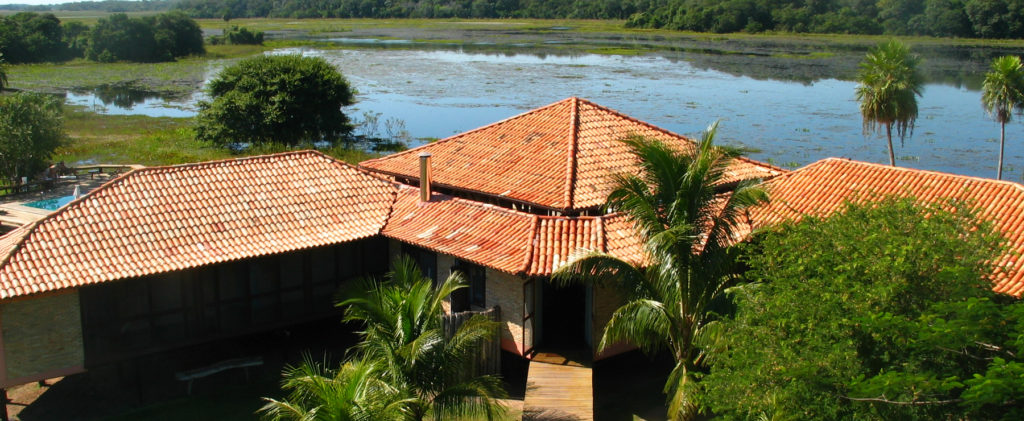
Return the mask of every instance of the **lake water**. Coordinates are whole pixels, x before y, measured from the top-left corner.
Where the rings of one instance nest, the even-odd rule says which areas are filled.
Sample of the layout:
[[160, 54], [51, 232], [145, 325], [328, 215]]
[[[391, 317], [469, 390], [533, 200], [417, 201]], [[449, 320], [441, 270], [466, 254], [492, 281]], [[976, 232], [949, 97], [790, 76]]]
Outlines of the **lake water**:
[[[406, 45], [402, 48], [375, 48], [344, 50], [285, 49], [274, 52], [323, 56], [344, 73], [358, 93], [358, 103], [347, 110], [357, 120], [364, 113], [381, 113], [381, 120], [392, 117], [402, 120], [414, 138], [442, 138], [478, 127], [572, 96], [581, 97], [675, 132], [696, 137], [711, 121], [720, 120], [719, 142], [752, 148], [751, 158], [791, 167], [834, 156], [883, 163], [888, 162], [884, 137], [862, 135], [860, 113], [854, 97], [855, 83], [822, 76], [812, 82], [750, 77], [706, 67], [698, 54], [620, 56], [587, 54], [558, 55], [505, 52], [481, 52], [459, 49], [414, 49]], [[986, 117], [980, 105], [980, 92], [957, 84], [929, 84], [919, 100], [919, 118], [913, 135], [902, 144], [894, 139], [898, 165], [993, 178], [998, 150], [999, 125]], [[1024, 168], [1024, 127], [1016, 121], [1007, 126], [1006, 179], [1021, 181]], [[155, 99], [151, 102], [106, 112], [184, 116], [193, 115], [196, 97], [177, 102]], [[785, 61], [779, 61], [775, 73], [785, 75]], [[69, 96], [72, 101], [96, 101], [95, 97], [83, 99]]]

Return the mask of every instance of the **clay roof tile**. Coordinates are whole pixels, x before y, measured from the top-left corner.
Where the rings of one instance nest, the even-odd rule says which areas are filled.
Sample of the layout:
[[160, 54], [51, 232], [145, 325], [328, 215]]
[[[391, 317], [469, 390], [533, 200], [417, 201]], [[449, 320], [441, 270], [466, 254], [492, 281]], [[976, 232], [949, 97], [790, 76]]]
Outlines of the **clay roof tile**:
[[[112, 280], [128, 276], [140, 276], [225, 261], [349, 241], [378, 234], [390, 210], [395, 193], [393, 184], [312, 150], [220, 161], [134, 170], [111, 181], [43, 219], [0, 237], [0, 299]], [[221, 199], [244, 203], [249, 212], [225, 211]], [[253, 212], [262, 216], [253, 222]], [[275, 197], [271, 200], [252, 199]]]

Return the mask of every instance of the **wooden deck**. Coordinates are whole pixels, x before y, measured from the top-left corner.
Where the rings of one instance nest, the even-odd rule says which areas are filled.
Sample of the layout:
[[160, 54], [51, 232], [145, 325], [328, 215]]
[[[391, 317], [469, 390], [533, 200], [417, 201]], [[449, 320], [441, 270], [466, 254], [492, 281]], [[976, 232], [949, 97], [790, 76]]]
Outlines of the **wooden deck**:
[[527, 388], [524, 403], [523, 420], [542, 420], [546, 421], [569, 420], [594, 420], [592, 369], [589, 361], [580, 361], [566, 358], [559, 354], [549, 353], [539, 353], [530, 363], [527, 380]]

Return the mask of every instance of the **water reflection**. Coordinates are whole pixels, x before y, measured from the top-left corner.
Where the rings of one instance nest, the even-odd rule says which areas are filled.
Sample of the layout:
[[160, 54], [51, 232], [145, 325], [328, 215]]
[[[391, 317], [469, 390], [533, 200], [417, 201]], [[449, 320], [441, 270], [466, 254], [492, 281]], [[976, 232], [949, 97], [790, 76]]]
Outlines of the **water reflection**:
[[113, 115], [144, 115], [156, 117], [190, 117], [196, 114], [195, 104], [201, 99], [202, 93], [197, 92], [185, 98], [177, 98], [131, 87], [112, 85], [105, 85], [89, 90], [74, 90], [66, 92], [65, 98], [67, 104], [84, 106], [95, 112]]
[[[580, 96], [681, 134], [695, 135], [714, 120], [723, 119], [718, 136], [725, 143], [757, 149], [752, 157], [792, 168], [834, 155], [875, 162], [886, 162], [884, 139], [862, 136], [858, 105], [854, 100], [854, 76], [863, 53], [862, 46], [838, 46], [825, 51], [807, 47], [768, 45], [757, 51], [749, 45], [695, 43], [652, 54], [624, 55], [584, 53], [580, 47], [485, 45], [470, 43], [454, 45], [388, 39], [345, 49], [291, 48], [276, 50], [273, 54], [296, 53], [324, 57], [342, 72], [358, 92], [358, 103], [344, 110], [351, 117], [379, 114], [381, 121], [392, 118], [402, 121], [411, 139], [442, 138], [498, 121], [527, 110], [573, 96]], [[920, 115], [914, 136], [896, 150], [899, 165], [987, 177], [993, 177], [1000, 127], [985, 116], [980, 105], [980, 85], [990, 57], [1006, 53], [1007, 49], [936, 48], [920, 48], [929, 82], [919, 103]], [[113, 89], [68, 94], [68, 102], [98, 107], [108, 114], [192, 116], [201, 93], [177, 100]], [[1007, 178], [1020, 181], [1024, 169], [1024, 125], [1016, 122], [1007, 126]], [[657, 37], [622, 39], [622, 42], [658, 43]], [[211, 69], [226, 63], [215, 61]], [[347, 38], [331, 38], [345, 43]]]
[[[491, 41], [461, 42], [437, 42], [400, 39], [356, 38], [322, 38], [310, 37], [306, 39], [365, 49], [413, 49], [421, 51], [440, 51], [501, 57], [532, 56], [543, 60], [555, 57], [577, 58], [595, 52], [620, 53], [661, 57], [674, 62], [684, 61], [695, 67], [760, 80], [781, 80], [808, 83], [828, 79], [851, 80], [855, 79], [857, 65], [867, 51], [866, 45], [835, 43], [824, 44], [797, 41], [747, 40], [712, 41], [699, 39], [667, 40], [662, 36], [608, 36], [598, 39], [580, 39], [573, 34], [557, 34], [531, 42], [500, 43]], [[923, 44], [913, 46], [912, 51], [923, 59], [921, 68], [928, 82], [972, 89], [980, 89], [984, 74], [993, 59], [1003, 55], [1024, 55], [1024, 48], [986, 46], [955, 46]]]

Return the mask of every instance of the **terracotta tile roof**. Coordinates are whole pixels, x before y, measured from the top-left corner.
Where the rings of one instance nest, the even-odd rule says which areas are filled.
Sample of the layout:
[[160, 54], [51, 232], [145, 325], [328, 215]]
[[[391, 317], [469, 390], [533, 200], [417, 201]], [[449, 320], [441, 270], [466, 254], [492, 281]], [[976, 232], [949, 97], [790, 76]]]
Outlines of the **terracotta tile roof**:
[[435, 194], [430, 202], [419, 202], [419, 188], [402, 186], [398, 193], [394, 208], [382, 232], [385, 236], [457, 257], [509, 273], [519, 273], [528, 262], [536, 216], [473, 201]]
[[550, 275], [554, 270], [568, 262], [573, 255], [581, 250], [590, 251], [605, 251], [604, 245], [605, 239], [603, 234], [604, 224], [601, 217], [579, 217], [575, 218], [559, 217], [541, 217], [536, 228], [534, 247], [530, 264], [525, 270], [526, 274], [539, 276]]
[[392, 213], [382, 232], [384, 236], [450, 255], [508, 273], [530, 276], [546, 276], [569, 259], [575, 252], [596, 250], [605, 251], [631, 261], [638, 261], [643, 254], [642, 246], [631, 232], [633, 226], [622, 216], [617, 214], [599, 217], [540, 216], [465, 199], [435, 193], [430, 202], [419, 202], [419, 188], [402, 185]]
[[644, 245], [640, 238], [632, 221], [623, 213], [606, 216], [604, 230], [606, 251], [610, 254], [631, 262], [636, 263], [644, 262], [646, 253], [644, 249]]
[[0, 239], [0, 299], [137, 276], [184, 269], [190, 267], [353, 240], [378, 234], [385, 222], [395, 195], [394, 185], [317, 152], [308, 151], [177, 166], [148, 168], [132, 171], [108, 183], [33, 224], [14, 231]]
[[834, 158], [830, 158], [812, 164], [766, 182], [771, 201], [768, 205], [753, 209], [750, 214], [754, 227], [761, 227], [810, 215], [821, 216], [840, 210], [846, 200], [863, 200], [888, 195], [907, 195], [927, 202], [949, 198], [969, 199], [975, 202], [981, 216], [992, 220], [996, 227], [1010, 242], [1011, 251], [997, 263], [1007, 268], [1006, 273], [996, 275], [994, 291], [1021, 297], [1024, 292], [1024, 223], [1024, 186], [1017, 183], [882, 165]]
[[[656, 138], [683, 149], [691, 148], [694, 141], [579, 98], [569, 98], [496, 123], [400, 153], [362, 162], [361, 167], [385, 174], [419, 180], [418, 158], [419, 152], [430, 152], [433, 157], [433, 174], [435, 186], [475, 192], [560, 211], [586, 209], [603, 205], [611, 188], [610, 174], [633, 171], [637, 168], [636, 161], [619, 140], [633, 134]], [[741, 157], [732, 165], [727, 182], [756, 178], [767, 178], [783, 173], [781, 169]]]

